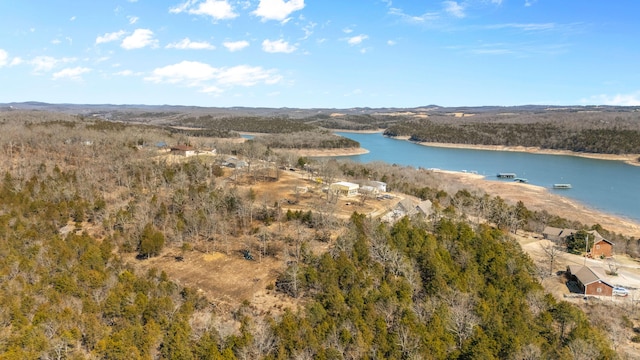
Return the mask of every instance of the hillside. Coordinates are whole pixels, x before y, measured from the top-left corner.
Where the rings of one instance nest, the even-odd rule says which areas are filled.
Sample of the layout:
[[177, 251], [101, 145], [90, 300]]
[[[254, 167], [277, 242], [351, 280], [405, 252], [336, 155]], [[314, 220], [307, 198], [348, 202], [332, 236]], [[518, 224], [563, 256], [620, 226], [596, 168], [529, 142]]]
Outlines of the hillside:
[[[447, 188], [438, 173], [417, 173], [415, 181], [402, 176], [407, 170], [394, 167], [370, 169], [360, 165], [331, 161], [308, 163], [293, 152], [265, 151], [254, 142], [238, 143], [225, 138], [189, 137], [155, 126], [109, 122], [96, 118], [45, 111], [0, 111], [0, 167], [3, 179], [0, 185], [0, 355], [5, 359], [62, 358], [308, 358], [569, 358], [586, 354], [595, 358], [615, 358], [614, 345], [605, 323], [594, 323], [576, 306], [544, 293], [535, 265], [508, 232], [539, 225], [545, 215], [495, 198]], [[393, 224], [382, 223], [374, 215], [393, 207], [392, 201], [365, 198], [346, 199], [323, 192], [323, 182], [364, 176], [389, 182], [397, 201], [409, 196], [432, 200], [437, 211], [432, 219], [403, 219]], [[159, 144], [185, 143], [199, 149], [218, 149], [190, 157], [169, 154]], [[632, 334], [639, 315], [632, 308], [618, 318], [625, 321], [622, 334]], [[224, 167], [232, 154], [248, 162], [246, 167]], [[480, 225], [464, 220], [473, 213], [488, 220]], [[545, 222], [558, 225], [569, 220], [554, 217]], [[486, 208], [474, 207], [484, 200]]]

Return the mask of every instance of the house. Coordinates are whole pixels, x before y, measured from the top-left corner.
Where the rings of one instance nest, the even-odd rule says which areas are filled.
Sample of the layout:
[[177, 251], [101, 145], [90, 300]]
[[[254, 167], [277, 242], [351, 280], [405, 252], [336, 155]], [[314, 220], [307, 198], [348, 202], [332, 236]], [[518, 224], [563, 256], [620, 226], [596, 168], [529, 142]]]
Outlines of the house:
[[367, 185], [374, 188], [379, 192], [386, 192], [387, 190], [387, 185], [385, 182], [377, 181], [368, 181], [366, 185]]
[[224, 166], [226, 166], [232, 168], [243, 168], [247, 166], [247, 162], [232, 156], [226, 158], [222, 164]]
[[367, 185], [364, 185], [360, 186], [358, 191], [361, 193], [372, 194], [374, 195], [378, 193], [378, 189], [374, 187]]
[[417, 213], [417, 207], [415, 202], [411, 199], [405, 198], [398, 203], [396, 207], [396, 210], [404, 216], [404, 215], [411, 216]]
[[403, 199], [395, 205], [393, 209], [381, 217], [381, 221], [391, 223], [393, 223], [398, 220], [405, 216], [413, 216], [416, 212], [416, 203], [409, 199]]
[[555, 242], [559, 242], [564, 241], [565, 238], [570, 235], [575, 234], [578, 230], [571, 229], [551, 227], [552, 226], [546, 226], [543, 230], [543, 235], [544, 239], [550, 240]]
[[585, 295], [606, 296], [612, 296], [614, 286], [602, 278], [602, 276], [596, 271], [588, 266], [574, 265], [576, 264], [567, 266], [567, 272], [570, 278], [577, 281], [578, 285]]
[[588, 231], [589, 234], [594, 236], [594, 243], [592, 247], [589, 251], [589, 257], [594, 258], [607, 257], [611, 257], [613, 254], [613, 247], [614, 243], [602, 237], [596, 230], [591, 230], [593, 231]]
[[334, 193], [339, 195], [348, 196], [353, 196], [358, 194], [359, 185], [352, 183], [344, 181], [334, 183], [330, 184], [329, 189]]
[[433, 214], [433, 205], [431, 201], [429, 200], [424, 200], [419, 203], [416, 207], [416, 211], [420, 214], [426, 217], [428, 217]]
[[174, 155], [183, 156], [187, 157], [195, 155], [196, 153], [195, 149], [193, 147], [185, 145], [177, 145], [170, 148], [170, 154]]
[[[588, 256], [593, 258], [606, 257], [611, 257], [613, 254], [613, 244], [610, 240], [605, 239], [595, 230], [587, 231], [590, 240], [594, 240], [594, 244], [588, 251]], [[563, 229], [547, 226], [543, 231], [543, 238], [556, 242], [563, 242], [568, 236], [576, 234], [578, 230], [570, 229]]]

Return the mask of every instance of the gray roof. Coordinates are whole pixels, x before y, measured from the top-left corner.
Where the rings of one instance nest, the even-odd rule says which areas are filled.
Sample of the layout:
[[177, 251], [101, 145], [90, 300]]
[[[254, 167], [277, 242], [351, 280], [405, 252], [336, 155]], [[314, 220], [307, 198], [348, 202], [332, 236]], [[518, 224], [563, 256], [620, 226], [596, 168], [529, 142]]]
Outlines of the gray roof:
[[398, 203], [397, 207], [404, 211], [406, 214], [410, 215], [414, 213], [415, 211], [415, 202], [410, 199], [406, 198], [405, 198]]
[[568, 265], [569, 272], [573, 275], [585, 286], [599, 281], [613, 287], [610, 283], [603, 279], [602, 280], [601, 274], [598, 274], [597, 270], [591, 268], [587, 266], [577, 265]]
[[554, 240], [559, 240], [576, 233], [578, 231], [574, 229], [563, 228], [559, 228], [548, 226], [546, 227], [545, 227], [543, 231], [543, 235], [548, 238]]
[[433, 205], [432, 207], [432, 202], [429, 200], [425, 200], [421, 202], [416, 206], [416, 209], [421, 212], [425, 215], [429, 215], [432, 213]]
[[593, 235], [595, 239], [594, 240], [594, 245], [599, 242], [604, 241], [612, 245], [614, 245], [614, 243], [606, 239], [595, 230], [590, 230], [592, 231], [587, 231], [587, 233]]

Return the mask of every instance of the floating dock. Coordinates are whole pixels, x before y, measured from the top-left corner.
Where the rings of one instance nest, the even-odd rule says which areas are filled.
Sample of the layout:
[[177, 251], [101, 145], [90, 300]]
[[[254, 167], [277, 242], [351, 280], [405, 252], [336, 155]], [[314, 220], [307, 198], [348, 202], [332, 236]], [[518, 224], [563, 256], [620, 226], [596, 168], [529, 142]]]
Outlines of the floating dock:
[[498, 173], [497, 176], [499, 178], [512, 178], [510, 179], [516, 178], [516, 174], [514, 173]]
[[572, 185], [567, 183], [556, 183], [558, 184], [553, 184], [553, 188], [556, 189], [571, 189], [572, 187]]

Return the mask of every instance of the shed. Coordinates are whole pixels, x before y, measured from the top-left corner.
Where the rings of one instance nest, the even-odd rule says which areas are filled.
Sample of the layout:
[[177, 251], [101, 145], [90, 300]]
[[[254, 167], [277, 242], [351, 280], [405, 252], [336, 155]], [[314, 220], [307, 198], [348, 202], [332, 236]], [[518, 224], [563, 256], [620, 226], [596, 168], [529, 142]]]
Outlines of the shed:
[[581, 289], [585, 295], [606, 296], [612, 296], [614, 286], [606, 281], [593, 269], [587, 266], [575, 265], [569, 265], [567, 268], [568, 273], [570, 274], [571, 278], [576, 280]]
[[332, 183], [329, 188], [333, 192], [340, 195], [349, 196], [353, 196], [357, 194], [358, 193], [359, 185], [357, 184], [343, 181], [339, 181], [341, 182]]

